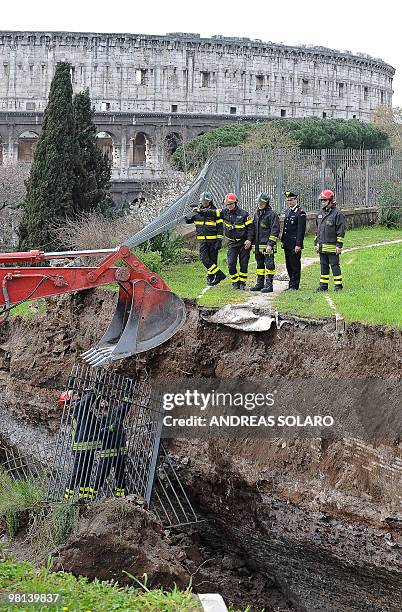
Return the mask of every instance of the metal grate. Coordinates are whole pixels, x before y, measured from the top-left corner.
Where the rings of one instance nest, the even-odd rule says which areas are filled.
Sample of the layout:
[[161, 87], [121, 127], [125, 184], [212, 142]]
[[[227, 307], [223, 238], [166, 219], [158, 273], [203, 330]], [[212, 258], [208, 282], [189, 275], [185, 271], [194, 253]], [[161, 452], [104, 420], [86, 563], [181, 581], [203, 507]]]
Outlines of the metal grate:
[[202, 522], [196, 513], [175, 469], [163, 444], [161, 444], [158, 464], [150, 508], [164, 525], [169, 527], [180, 526]]
[[[165, 448], [161, 443], [162, 423], [161, 399], [159, 392], [154, 391], [147, 381], [136, 381], [102, 368], [94, 368], [84, 365], [74, 365], [71, 371], [66, 390], [59, 431], [56, 442], [43, 445], [32, 445], [29, 455], [15, 447], [0, 443], [0, 472], [6, 473], [15, 481], [35, 480], [47, 493], [44, 497], [44, 503], [68, 503], [80, 501], [89, 502], [104, 496], [114, 496], [124, 490], [125, 495], [134, 494], [143, 498], [165, 527], [169, 527], [196, 523], [200, 521], [182, 484], [178, 474]], [[87, 435], [77, 437], [78, 428]]]
[[78, 364], [72, 369], [68, 382], [58, 438], [56, 444], [52, 474], [49, 484], [48, 501], [77, 499], [92, 500], [98, 497], [135, 493], [150, 501], [162, 426], [161, 402], [157, 393], [153, 392], [147, 382], [133, 380], [102, 368], [94, 368]]
[[125, 242], [129, 248], [133, 248], [165, 230], [171, 229], [183, 221], [184, 217], [191, 212], [191, 204], [198, 202], [200, 192], [210, 191], [217, 206], [222, 202], [226, 193], [235, 191], [240, 199], [240, 206], [251, 212], [255, 209], [256, 196], [262, 191], [268, 192], [272, 199], [272, 207], [279, 212], [284, 209], [284, 198], [283, 193], [287, 188], [300, 195], [300, 200], [306, 212], [319, 210], [318, 195], [323, 188], [334, 189], [338, 203], [342, 208], [373, 207], [378, 204], [378, 195], [385, 182], [400, 182], [402, 178], [402, 153], [391, 149], [375, 150], [355, 150], [333, 149], [326, 150], [292, 149], [257, 150], [227, 147], [216, 151], [212, 154], [189, 189], [155, 219]]

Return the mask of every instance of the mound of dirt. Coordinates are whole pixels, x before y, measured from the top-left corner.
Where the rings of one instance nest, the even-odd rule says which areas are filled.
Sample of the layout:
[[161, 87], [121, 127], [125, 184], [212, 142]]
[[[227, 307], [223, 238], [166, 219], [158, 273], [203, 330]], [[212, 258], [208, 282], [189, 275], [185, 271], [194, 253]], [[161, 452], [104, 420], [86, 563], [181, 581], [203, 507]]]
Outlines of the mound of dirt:
[[190, 577], [180, 560], [186, 556], [179, 547], [173, 545], [170, 539], [154, 516], [142, 507], [135, 496], [129, 496], [123, 500], [104, 499], [95, 504], [82, 506], [76, 530], [71, 534], [67, 542], [56, 551], [54, 569], [67, 571], [90, 578], [97, 578], [101, 580], [118, 580], [119, 584], [133, 585], [133, 581], [125, 572], [143, 580], [146, 573], [147, 586], [169, 588], [176, 584], [181, 588], [187, 587]]

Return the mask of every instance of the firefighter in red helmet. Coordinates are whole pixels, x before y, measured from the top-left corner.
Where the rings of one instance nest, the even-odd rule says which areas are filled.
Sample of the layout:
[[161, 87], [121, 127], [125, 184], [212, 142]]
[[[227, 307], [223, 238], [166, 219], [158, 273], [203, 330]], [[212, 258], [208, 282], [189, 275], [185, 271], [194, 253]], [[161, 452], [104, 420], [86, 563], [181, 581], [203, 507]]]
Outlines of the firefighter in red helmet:
[[[239, 207], [237, 195], [233, 193], [229, 193], [225, 196], [224, 203], [224, 207], [221, 212], [221, 216], [223, 223], [224, 234], [228, 239], [228, 266], [233, 288], [243, 290], [246, 288], [246, 283], [248, 272], [248, 266], [253, 235], [253, 220], [249, 215], [247, 211]], [[239, 260], [239, 272], [237, 266]]]
[[317, 231], [314, 244], [320, 256], [321, 274], [319, 286], [316, 291], [327, 291], [329, 283], [329, 272], [331, 267], [334, 280], [334, 291], [341, 291], [343, 287], [342, 277], [339, 259], [343, 245], [345, 233], [345, 224], [344, 215], [336, 206], [335, 196], [333, 191], [326, 189], [321, 192], [319, 199], [322, 203], [322, 207], [316, 219]]

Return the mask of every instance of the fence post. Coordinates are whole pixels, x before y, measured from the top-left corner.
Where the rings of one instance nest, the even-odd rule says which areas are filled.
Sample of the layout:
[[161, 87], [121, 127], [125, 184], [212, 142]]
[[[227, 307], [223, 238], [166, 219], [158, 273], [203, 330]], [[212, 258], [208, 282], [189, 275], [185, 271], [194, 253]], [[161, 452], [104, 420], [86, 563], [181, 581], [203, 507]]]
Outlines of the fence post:
[[365, 152], [365, 158], [366, 156], [365, 163], [365, 206], [368, 207], [370, 206], [369, 199], [369, 188], [370, 178], [369, 174], [370, 152], [371, 151], [367, 150]]
[[282, 206], [281, 205], [283, 198], [283, 192], [284, 188], [283, 184], [284, 174], [284, 170], [283, 166], [284, 160], [283, 149], [278, 149], [277, 152], [278, 154], [276, 166], [276, 189], [277, 211], [281, 210]]
[[326, 188], [325, 181], [325, 174], [327, 159], [327, 154], [326, 149], [321, 149], [321, 191], [322, 191]]

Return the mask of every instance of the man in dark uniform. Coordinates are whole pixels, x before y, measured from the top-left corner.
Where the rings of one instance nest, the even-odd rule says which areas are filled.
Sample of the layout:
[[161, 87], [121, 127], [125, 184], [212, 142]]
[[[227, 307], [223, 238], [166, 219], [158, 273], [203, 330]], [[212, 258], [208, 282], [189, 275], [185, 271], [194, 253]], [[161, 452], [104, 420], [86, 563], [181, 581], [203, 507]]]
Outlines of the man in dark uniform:
[[301, 273], [301, 254], [303, 247], [303, 242], [306, 229], [306, 213], [301, 208], [298, 201], [298, 195], [290, 191], [284, 193], [288, 207], [285, 214], [283, 230], [281, 240], [285, 255], [286, 266], [289, 277], [289, 285], [287, 290], [298, 290], [299, 288]]
[[263, 293], [268, 293], [273, 292], [273, 280], [275, 272], [275, 265], [274, 256], [277, 250], [277, 241], [279, 236], [280, 226], [278, 214], [272, 209], [269, 203], [271, 197], [266, 193], [260, 193], [257, 198], [256, 202], [258, 207], [254, 217], [252, 241], [255, 247], [255, 256], [257, 264], [257, 281], [255, 286], [251, 287], [250, 291], [260, 291]]
[[128, 453], [127, 440], [124, 425], [124, 421], [133, 401], [127, 395], [120, 404], [113, 406], [104, 398], [101, 399], [100, 408], [102, 412], [100, 416], [101, 425], [100, 430], [102, 438], [102, 444], [101, 449], [97, 453], [97, 457], [99, 461], [98, 467], [94, 482], [93, 491], [93, 497], [95, 497], [108, 477], [113, 467], [114, 472], [115, 482], [114, 492], [116, 497], [125, 497], [125, 479], [126, 457]]
[[187, 224], [194, 223], [196, 228], [196, 237], [199, 242], [199, 256], [201, 261], [207, 270], [207, 285], [216, 285], [227, 277], [217, 265], [218, 253], [222, 245], [222, 240], [223, 236], [222, 229], [222, 219], [219, 212], [214, 205], [212, 196], [208, 191], [200, 194], [199, 205], [194, 205], [192, 214], [184, 218]]
[[68, 415], [71, 420], [71, 448], [74, 459], [72, 473], [66, 486], [64, 496], [67, 501], [74, 496], [76, 488], [78, 491], [78, 498], [83, 498], [87, 499], [92, 497], [93, 491], [91, 484], [91, 476], [96, 452], [101, 446], [101, 435], [100, 431], [101, 425], [96, 413], [96, 396], [93, 389], [85, 389], [82, 395], [78, 397], [77, 393], [70, 390], [65, 391], [60, 395], [59, 400], [60, 404], [68, 410]]
[[[253, 221], [250, 217], [247, 211], [238, 206], [238, 199], [235, 193], [228, 193], [225, 197], [224, 203], [225, 207], [221, 212], [221, 217], [223, 220], [224, 235], [228, 238], [228, 266], [233, 288], [243, 290], [245, 289], [248, 272], [248, 266], [253, 234]], [[237, 263], [239, 260], [240, 271], [237, 270]]]
[[314, 243], [317, 251], [320, 255], [321, 273], [320, 283], [316, 291], [327, 291], [329, 283], [329, 271], [331, 265], [334, 281], [334, 290], [339, 291], [343, 289], [341, 269], [339, 262], [339, 258], [343, 245], [345, 233], [345, 223], [343, 214], [336, 206], [335, 197], [333, 191], [329, 190], [323, 190], [320, 195], [319, 198], [322, 203], [322, 208], [316, 219], [317, 227], [317, 232]]

